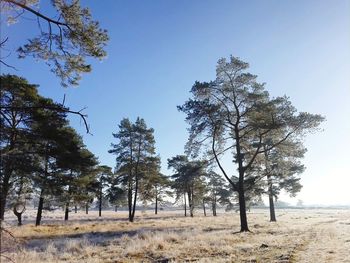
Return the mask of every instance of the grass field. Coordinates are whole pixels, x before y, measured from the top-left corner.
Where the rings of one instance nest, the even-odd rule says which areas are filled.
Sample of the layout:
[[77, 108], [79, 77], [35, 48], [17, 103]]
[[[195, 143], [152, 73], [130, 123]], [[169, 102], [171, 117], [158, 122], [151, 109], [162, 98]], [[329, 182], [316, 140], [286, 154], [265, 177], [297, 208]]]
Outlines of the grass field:
[[252, 210], [248, 215], [251, 233], [239, 233], [239, 214], [232, 212], [228, 213], [222, 212], [216, 217], [209, 215], [205, 217], [198, 211], [194, 218], [184, 217], [181, 211], [171, 212], [161, 211], [158, 215], [154, 215], [151, 211], [139, 213], [134, 223], [128, 223], [126, 212], [116, 212], [109, 211], [103, 212], [102, 219], [98, 218], [96, 211], [92, 211], [87, 215], [81, 211], [76, 214], [71, 213], [69, 222], [63, 222], [63, 211], [45, 212], [43, 219], [43, 226], [33, 227], [34, 211], [28, 212], [22, 227], [14, 226], [14, 219], [11, 214], [7, 215], [5, 227], [12, 232], [16, 240], [5, 233], [2, 238], [2, 250], [8, 251], [3, 253], [2, 262], [11, 262], [8, 258], [18, 263], [41, 262], [190, 262], [333, 262], [350, 262], [350, 210], [300, 209], [277, 210], [278, 222], [272, 223], [268, 222], [268, 210]]

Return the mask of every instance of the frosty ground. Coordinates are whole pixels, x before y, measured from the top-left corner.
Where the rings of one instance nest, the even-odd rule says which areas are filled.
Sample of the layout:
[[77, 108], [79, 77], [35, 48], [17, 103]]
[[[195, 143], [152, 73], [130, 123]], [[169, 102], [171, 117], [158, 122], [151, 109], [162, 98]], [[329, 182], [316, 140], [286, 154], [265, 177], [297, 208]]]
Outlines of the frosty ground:
[[24, 220], [24, 225], [20, 227], [15, 226], [15, 218], [9, 212], [6, 216], [4, 226], [15, 236], [14, 240], [8, 233], [2, 236], [2, 250], [6, 250], [1, 259], [2, 262], [11, 262], [10, 259], [18, 263], [27, 262], [184, 262], [291, 262], [350, 262], [350, 210], [342, 209], [291, 209], [277, 210], [278, 221], [274, 223], [269, 222], [268, 209], [256, 209], [248, 213], [251, 233], [239, 233], [239, 214], [234, 212], [220, 212], [216, 218], [210, 215], [205, 217], [198, 211], [194, 218], [184, 217], [182, 211], [162, 211], [156, 216], [150, 211], [139, 212], [134, 223], [127, 222], [127, 212], [104, 211], [100, 219], [96, 211], [92, 211], [87, 215], [82, 211], [70, 213], [70, 219], [67, 223], [62, 220], [63, 216], [63, 211], [45, 212], [43, 218], [43, 225], [38, 227], [33, 226], [36, 211], [27, 211]]

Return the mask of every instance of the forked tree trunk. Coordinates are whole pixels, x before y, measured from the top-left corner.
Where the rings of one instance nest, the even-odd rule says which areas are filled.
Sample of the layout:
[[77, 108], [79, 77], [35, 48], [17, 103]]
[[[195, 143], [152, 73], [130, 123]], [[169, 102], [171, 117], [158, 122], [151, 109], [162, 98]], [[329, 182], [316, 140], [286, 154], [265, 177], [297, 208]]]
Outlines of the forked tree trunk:
[[[22, 215], [24, 212], [26, 208], [25, 208], [24, 204], [19, 204], [15, 204], [13, 210], [13, 211], [17, 218], [18, 222], [18, 226], [22, 226]], [[20, 211], [17, 210], [18, 206], [22, 206], [21, 205], [23, 206], [23, 209]]]
[[134, 194], [134, 198], [132, 208], [132, 213], [131, 217], [129, 221], [132, 222], [134, 221], [135, 214], [136, 208], [137, 193], [138, 191], [138, 177], [136, 174], [135, 190]]
[[132, 210], [132, 214], [130, 219], [128, 220], [131, 222], [135, 221], [134, 220], [136, 208], [136, 204], [138, 192], [139, 182], [139, 171], [138, 169], [140, 160], [141, 148], [141, 141], [139, 141], [138, 144], [137, 160], [135, 170], [135, 186], [134, 197]]
[[276, 217], [274, 203], [274, 196], [273, 189], [272, 180], [270, 175], [267, 176], [268, 183], [268, 187], [269, 201], [270, 219], [271, 222], [276, 222]]
[[18, 226], [22, 226], [22, 213], [18, 213], [14, 212], [17, 218], [18, 222]]

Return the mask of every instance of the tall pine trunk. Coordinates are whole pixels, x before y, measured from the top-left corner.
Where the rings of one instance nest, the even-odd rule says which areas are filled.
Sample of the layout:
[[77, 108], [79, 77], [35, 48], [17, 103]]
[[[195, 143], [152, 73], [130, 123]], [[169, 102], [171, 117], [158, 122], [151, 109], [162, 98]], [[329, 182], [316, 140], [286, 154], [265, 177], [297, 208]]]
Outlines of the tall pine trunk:
[[138, 176], [136, 173], [135, 179], [136, 177], [135, 187], [134, 198], [132, 208], [132, 213], [130, 222], [133, 222], [134, 220], [136, 208], [136, 204], [138, 189]]
[[203, 198], [203, 208], [204, 216], [206, 216], [206, 211], [205, 202]]
[[[7, 198], [10, 188], [10, 180], [13, 170], [12, 166], [12, 162], [11, 159], [8, 163], [8, 166], [4, 168], [2, 176], [4, 177], [0, 186], [0, 220], [4, 220], [4, 216], [6, 209]], [[9, 150], [10, 153], [15, 148], [16, 134], [12, 132], [8, 150]], [[11, 127], [14, 128], [10, 130], [15, 130], [15, 127]]]
[[246, 205], [245, 200], [244, 191], [241, 190], [238, 192], [239, 198], [240, 216], [241, 230], [239, 231], [244, 232], [245, 232], [249, 231], [247, 219], [246, 210]]
[[269, 201], [270, 219], [271, 222], [276, 222], [276, 218], [274, 202], [274, 196], [273, 189], [272, 180], [270, 175], [267, 176], [268, 183], [268, 187]]
[[129, 217], [129, 221], [132, 222], [132, 193], [131, 182], [129, 182], [128, 185], [128, 203]]
[[99, 198], [99, 217], [101, 217], [102, 213], [102, 186], [100, 187]]
[[64, 220], [67, 221], [69, 217], [69, 202], [66, 202], [65, 209], [65, 213]]
[[[247, 217], [246, 210], [245, 192], [244, 185], [244, 173], [242, 170], [244, 169], [239, 169], [239, 177], [238, 188], [239, 204], [240, 216], [241, 232], [248, 232], [250, 231], [248, 227]], [[242, 167], [241, 163], [240, 166], [241, 167]]]
[[214, 195], [214, 198], [212, 204], [212, 208], [213, 216], [217, 216], [216, 209], [216, 195]]
[[90, 203], [86, 202], [85, 209], [86, 214], [90, 213], [89, 212], [89, 204]]
[[39, 226], [41, 222], [42, 214], [44, 199], [44, 191], [42, 188], [40, 195], [39, 202], [38, 206], [36, 220], [36, 224], [34, 225]]
[[77, 213], [77, 205], [75, 205], [75, 213]]
[[190, 209], [189, 213], [190, 211], [190, 217], [193, 217], [194, 215], [193, 211], [194, 213], [193, 201], [193, 197], [191, 191], [191, 189], [188, 193], [189, 211]]
[[136, 204], [138, 191], [139, 181], [139, 166], [141, 150], [141, 141], [138, 142], [137, 160], [135, 168], [135, 187], [134, 196], [132, 212], [131, 221], [132, 223], [134, 220], [136, 208]]
[[186, 197], [186, 193], [184, 193], [184, 214], [186, 218], [187, 216], [187, 210]]
[[10, 176], [7, 176], [5, 173], [4, 179], [1, 186], [0, 193], [0, 220], [4, 220], [4, 217], [7, 200], [7, 196], [9, 191], [9, 182]]
[[246, 208], [245, 194], [244, 183], [244, 173], [245, 173], [243, 165], [243, 157], [241, 153], [240, 138], [239, 130], [237, 126], [236, 126], [235, 130], [236, 146], [236, 151], [238, 166], [239, 175], [238, 188], [239, 201], [240, 215], [241, 232], [247, 232], [249, 231], [247, 219]]
[[158, 194], [156, 194], [155, 205], [155, 214], [159, 213], [158, 212]]

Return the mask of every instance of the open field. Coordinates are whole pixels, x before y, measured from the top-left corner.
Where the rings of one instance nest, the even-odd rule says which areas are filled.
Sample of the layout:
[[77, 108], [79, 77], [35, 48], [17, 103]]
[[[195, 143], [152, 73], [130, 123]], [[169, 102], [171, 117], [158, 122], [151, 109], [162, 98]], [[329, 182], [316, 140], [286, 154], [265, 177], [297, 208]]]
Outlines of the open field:
[[[222, 212], [216, 217], [209, 215], [205, 217], [198, 212], [194, 218], [184, 217], [181, 211], [169, 212], [161, 211], [159, 215], [155, 215], [150, 211], [138, 214], [135, 223], [129, 223], [126, 219], [126, 212], [105, 211], [101, 220], [95, 210], [86, 215], [81, 211], [76, 214], [71, 213], [69, 222], [63, 222], [63, 211], [45, 212], [43, 219], [43, 225], [39, 227], [33, 227], [34, 212], [24, 219], [24, 226], [20, 227], [14, 226], [11, 215], [7, 215], [6, 226], [14, 235], [18, 239], [16, 244], [9, 235], [3, 235], [2, 248], [8, 250], [4, 255], [19, 263], [26, 262], [177, 262], [193, 261], [208, 262], [350, 262], [350, 210], [329, 210], [317, 209], [291, 210], [277, 210], [278, 222], [274, 223], [268, 222], [268, 210], [254, 210], [248, 214], [251, 233], [238, 233], [239, 227], [239, 214], [232, 212], [228, 213]], [[3, 256], [1, 262], [9, 262]]]

